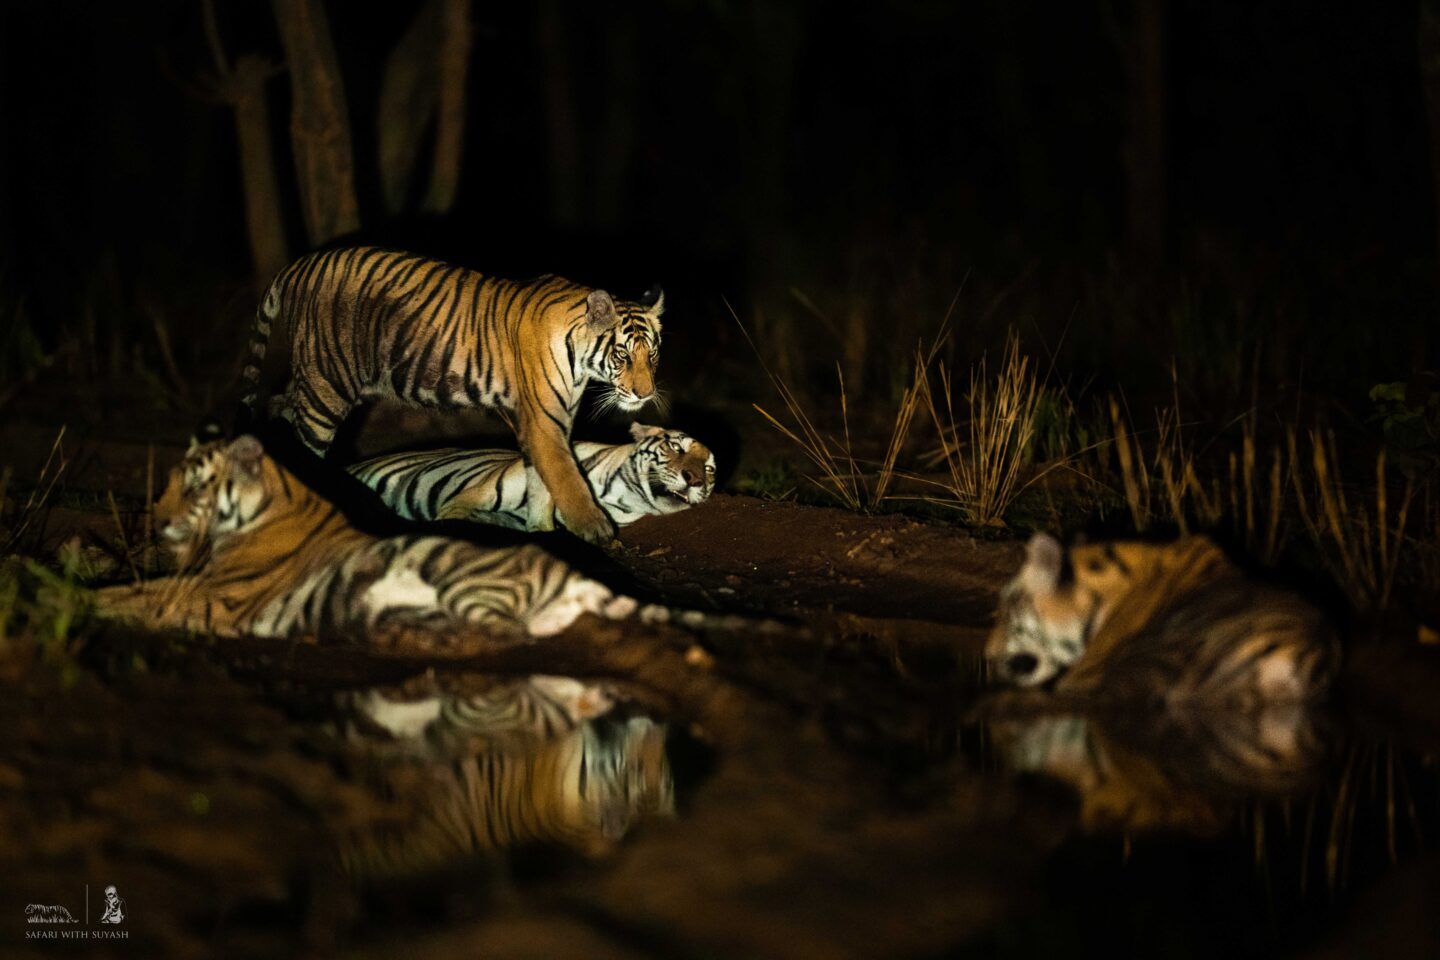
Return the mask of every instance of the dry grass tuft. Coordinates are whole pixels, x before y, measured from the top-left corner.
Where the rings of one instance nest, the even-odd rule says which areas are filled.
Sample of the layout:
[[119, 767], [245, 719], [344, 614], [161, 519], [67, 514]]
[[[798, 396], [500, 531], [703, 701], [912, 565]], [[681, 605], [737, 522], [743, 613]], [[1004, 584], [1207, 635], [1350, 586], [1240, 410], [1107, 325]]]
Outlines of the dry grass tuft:
[[1307, 533], [1337, 582], [1341, 584], [1355, 608], [1361, 611], [1385, 610], [1389, 605], [1406, 550], [1405, 533], [1416, 488], [1410, 477], [1405, 479], [1399, 502], [1392, 515], [1385, 451], [1382, 447], [1376, 457], [1373, 514], [1363, 501], [1353, 501], [1340, 477], [1340, 462], [1333, 433], [1310, 429], [1309, 482], [1304, 479], [1297, 432], [1293, 427], [1287, 434], [1287, 446], [1292, 467], [1291, 477], [1298, 513]]
[[1297, 425], [1287, 426], [1285, 443], [1261, 455], [1254, 414], [1242, 416], [1240, 444], [1223, 455], [1212, 451], [1209, 481], [1201, 480], [1200, 455], [1183, 434], [1178, 408], [1157, 411], [1153, 446], [1143, 444], [1117, 399], [1109, 407], [1120, 484], [1135, 528], [1142, 533], [1158, 522], [1172, 523], [1184, 534], [1194, 527], [1211, 531], [1228, 526], [1250, 554], [1267, 566], [1278, 561], [1296, 522], [1336, 583], [1342, 587], [1357, 612], [1387, 610], [1403, 572], [1422, 583], [1434, 583], [1440, 567], [1433, 545], [1440, 542], [1440, 525], [1412, 537], [1413, 507], [1421, 490], [1420, 525], [1427, 528], [1432, 514], [1429, 486], [1408, 476], [1398, 483], [1391, 475], [1383, 447], [1376, 455], [1373, 476], [1358, 484], [1344, 479], [1334, 433], [1314, 428], [1305, 431], [1306, 444]]
[[952, 378], [942, 361], [935, 377], [941, 402], [936, 401], [936, 386], [929, 377], [928, 364], [917, 364], [917, 381], [939, 438], [939, 447], [927, 458], [930, 466], [943, 466], [948, 476], [944, 495], [924, 499], [958, 508], [969, 523], [977, 525], [1003, 525], [1002, 515], [1015, 499], [1038, 476], [1021, 483], [1033, 435], [1040, 386], [1030, 359], [1020, 353], [1019, 338], [1011, 331], [998, 372], [992, 383], [984, 356], [971, 372], [964, 400], [964, 419], [957, 419]]
[[[862, 467], [865, 462], [855, 456], [851, 435], [849, 399], [843, 367], [837, 362], [836, 371], [839, 394], [841, 435], [833, 436], [820, 428], [784, 378], [773, 371], [743, 324], [731, 309], [732, 316], [754, 350], [765, 373], [785, 407], [789, 424], [757, 403], [751, 405], [771, 425], [800, 449], [815, 469], [806, 479], [847, 508], [859, 512], [870, 512], [889, 500], [899, 460], [908, 440], [915, 413], [919, 405], [919, 386], [913, 383], [902, 395], [884, 457], [873, 476]], [[932, 358], [940, 342], [938, 337], [931, 353]]]
[[[62, 427], [58, 432], [37, 479], [24, 504], [16, 509], [13, 516], [0, 516], [0, 553], [0, 557], [7, 556], [16, 551], [26, 533], [31, 530], [37, 517], [45, 513], [47, 503], [68, 464], [63, 447], [63, 439], [67, 428]], [[0, 511], [3, 511], [11, 475], [8, 468], [0, 479]]]
[[807, 474], [806, 478], [851, 510], [862, 511], [871, 506], [871, 498], [854, 455], [850, 437], [848, 397], [846, 393], [843, 373], [837, 363], [836, 369], [839, 385], [843, 437], [837, 438], [828, 436], [818, 428], [785, 382], [766, 369], [766, 373], [782, 400], [795, 427], [793, 429], [758, 404], [752, 405], [769, 423], [801, 449], [817, 470], [817, 474]]
[[[1082, 419], [1067, 395], [1047, 388], [1012, 330], [998, 365], [983, 356], [963, 380], [943, 358], [951, 345], [948, 313], [934, 341], [916, 348], [881, 460], [857, 457], [853, 443], [848, 369], [837, 363], [839, 414], [834, 433], [824, 431], [783, 377], [776, 374], [756, 348], [762, 367], [785, 406], [785, 417], [756, 404], [754, 409], [803, 452], [813, 469], [806, 479], [848, 509], [868, 512], [899, 501], [915, 501], [957, 512], [972, 526], [999, 526], [1021, 493], [1057, 468], [1086, 479], [1083, 508], [1103, 509], [1108, 499], [1092, 492], [1107, 487], [1122, 502], [1137, 533], [1171, 525], [1181, 533], [1227, 531], [1260, 563], [1273, 566], [1292, 545], [1311, 547], [1360, 613], [1390, 608], [1398, 590], [1440, 589], [1440, 476], [1392, 470], [1382, 449], [1369, 476], [1344, 477], [1333, 434], [1316, 429], [1302, 430], [1298, 421], [1278, 425], [1279, 443], [1262, 443], [1257, 405], [1197, 444], [1196, 427], [1181, 416], [1179, 373], [1171, 366], [1173, 398], [1154, 412], [1153, 428], [1139, 429], [1119, 394]], [[933, 446], [910, 466], [903, 462], [918, 428]]]

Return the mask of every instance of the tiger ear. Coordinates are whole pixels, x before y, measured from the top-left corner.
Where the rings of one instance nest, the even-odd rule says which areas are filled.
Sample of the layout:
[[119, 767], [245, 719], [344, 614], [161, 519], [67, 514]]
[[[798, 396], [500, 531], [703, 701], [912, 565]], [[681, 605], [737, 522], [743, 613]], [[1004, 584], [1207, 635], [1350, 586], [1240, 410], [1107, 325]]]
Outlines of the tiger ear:
[[608, 292], [600, 289], [594, 289], [587, 297], [587, 320], [592, 329], [605, 330], [615, 326], [619, 319], [613, 299]]
[[1020, 574], [1021, 581], [1026, 591], [1033, 595], [1046, 595], [1054, 592], [1059, 585], [1063, 563], [1063, 548], [1057, 539], [1045, 533], [1035, 533], [1028, 542], [1026, 548], [1026, 558]]
[[664, 309], [664, 293], [662, 288], [657, 284], [647, 289], [641, 296], [638, 302], [647, 309], [647, 312], [653, 316], [658, 316], [662, 314]]
[[261, 443], [256, 437], [247, 434], [238, 438], [229, 445], [227, 453], [232, 462], [252, 478], [260, 474], [264, 450]]
[[661, 427], [647, 425], [637, 422], [632, 422], [629, 429], [630, 435], [636, 442], [650, 437], [661, 436], [665, 434], [666, 430]]

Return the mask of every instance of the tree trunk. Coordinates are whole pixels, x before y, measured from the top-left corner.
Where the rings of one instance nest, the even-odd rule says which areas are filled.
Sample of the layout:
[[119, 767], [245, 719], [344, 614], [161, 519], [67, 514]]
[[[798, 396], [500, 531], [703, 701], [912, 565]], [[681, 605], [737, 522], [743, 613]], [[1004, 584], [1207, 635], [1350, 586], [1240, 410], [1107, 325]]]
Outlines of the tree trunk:
[[558, 0], [541, 0], [538, 9], [537, 28], [540, 58], [544, 77], [543, 87], [549, 148], [550, 200], [551, 219], [556, 226], [576, 227], [580, 220], [580, 161], [578, 119], [570, 68], [570, 55], [565, 18], [565, 5]]
[[430, 179], [422, 208], [431, 213], [445, 213], [453, 204], [458, 188], [465, 126], [466, 80], [472, 36], [468, 0], [428, 0], [386, 61], [376, 119], [380, 175], [386, 212], [393, 215], [407, 208], [417, 163], [427, 131], [434, 124], [434, 145]]
[[355, 189], [352, 146], [344, 90], [322, 0], [274, 0], [274, 9], [289, 68], [292, 98], [291, 136], [305, 226], [311, 244], [317, 246], [359, 227], [359, 215]]
[[1436, 253], [1440, 258], [1440, 4], [1433, 0], [1422, 0], [1419, 13], [1418, 44], [1421, 83], [1425, 100], [1429, 139], [1433, 189], [1432, 201], [1435, 213]]
[[606, 86], [602, 126], [597, 134], [598, 146], [594, 161], [593, 208], [597, 227], [610, 230], [619, 229], [626, 209], [626, 187], [634, 150], [635, 115], [638, 83], [634, 16], [627, 7], [618, 5], [606, 15]]
[[436, 50], [441, 44], [441, 8], [446, 0], [428, 0], [387, 58], [383, 73], [377, 112], [378, 161], [384, 206], [388, 214], [397, 214], [405, 208], [425, 133], [434, 119], [439, 96], [434, 63]]
[[424, 208], [430, 213], [445, 213], [452, 207], [458, 192], [464, 143], [468, 65], [472, 43], [472, 27], [469, 17], [469, 0], [443, 0], [442, 21], [442, 37], [439, 55], [439, 103], [431, 178]]
[[237, 60], [231, 78], [230, 90], [239, 147], [247, 231], [257, 283], [262, 289], [289, 260], [274, 164], [265, 86], [275, 69], [259, 56], [245, 55]]
[[740, 119], [748, 142], [740, 157], [746, 223], [750, 236], [748, 264], [752, 294], [757, 304], [768, 304], [772, 317], [768, 336], [760, 341], [777, 369], [796, 369], [803, 361], [802, 336], [795, 323], [790, 271], [797, 239], [789, 209], [788, 173], [791, 158], [790, 141], [796, 63], [806, 35], [803, 8], [796, 3], [752, 0], [741, 9], [746, 37], [744, 65], [746, 114]]
[[1127, 221], [1126, 240], [1131, 262], [1142, 268], [1153, 269], [1164, 261], [1166, 234], [1166, 184], [1165, 163], [1166, 109], [1164, 55], [1164, 28], [1165, 0], [1134, 0], [1132, 26], [1128, 45], [1128, 139], [1124, 156], [1127, 193]]

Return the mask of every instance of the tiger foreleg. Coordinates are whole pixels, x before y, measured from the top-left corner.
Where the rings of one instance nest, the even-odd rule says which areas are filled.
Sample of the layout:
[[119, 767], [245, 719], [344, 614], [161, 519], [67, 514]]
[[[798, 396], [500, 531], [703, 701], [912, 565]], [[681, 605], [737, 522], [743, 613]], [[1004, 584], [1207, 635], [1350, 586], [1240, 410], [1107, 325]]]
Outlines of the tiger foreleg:
[[[553, 501], [553, 516], [547, 516], [548, 510], [533, 519], [532, 523], [558, 520], [574, 534], [591, 543], [606, 544], [615, 537], [615, 526], [598, 504], [577, 462], [570, 443], [568, 418], [550, 415], [544, 407], [542, 397], [530, 397], [532, 403], [519, 405], [517, 430], [521, 448], [538, 481], [534, 487], [543, 486]], [[522, 400], [530, 392], [522, 388]], [[527, 488], [530, 483], [530, 472], [527, 468]]]
[[206, 587], [195, 577], [166, 577], [139, 583], [99, 588], [93, 594], [93, 612], [98, 618], [134, 624], [152, 629], [201, 630], [216, 633], [230, 633], [223, 624], [216, 622]]
[[[547, 526], [530, 529], [554, 529], [555, 520], [577, 536], [591, 543], [606, 544], [616, 536], [614, 524], [596, 501], [593, 492], [581, 473], [566, 438], [557, 432], [556, 436], [544, 435], [544, 441], [532, 447], [534, 485], [530, 490], [543, 493], [544, 510], [531, 516], [531, 523], [544, 522]], [[531, 482], [531, 471], [527, 470], [527, 488]]]
[[555, 527], [555, 504], [549, 490], [534, 467], [527, 464], [525, 471], [526, 490], [525, 507], [525, 529], [532, 531], [552, 531]]

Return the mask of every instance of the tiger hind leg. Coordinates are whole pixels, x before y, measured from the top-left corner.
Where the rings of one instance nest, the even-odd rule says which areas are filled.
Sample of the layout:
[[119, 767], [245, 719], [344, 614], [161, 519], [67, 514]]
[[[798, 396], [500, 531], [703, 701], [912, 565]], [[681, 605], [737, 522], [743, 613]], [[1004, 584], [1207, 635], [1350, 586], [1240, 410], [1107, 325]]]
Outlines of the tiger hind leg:
[[583, 614], [590, 613], [609, 618], [616, 618], [611, 612], [618, 604], [622, 609], [629, 603], [624, 617], [635, 609], [635, 601], [625, 597], [617, 597], [603, 584], [577, 575], [572, 577], [560, 594], [526, 617], [526, 627], [531, 637], [548, 637], [562, 632], [570, 627]]
[[322, 399], [313, 393], [293, 385], [289, 392], [283, 395], [278, 405], [280, 418], [290, 423], [303, 443], [313, 452], [322, 457], [332, 442], [341, 424], [353, 408], [354, 404], [343, 400], [331, 390], [326, 392], [330, 395]]
[[433, 519], [441, 521], [455, 520], [492, 525], [515, 530], [526, 530], [526, 519], [521, 513], [504, 508], [488, 487], [470, 487], [449, 498], [435, 514]]

